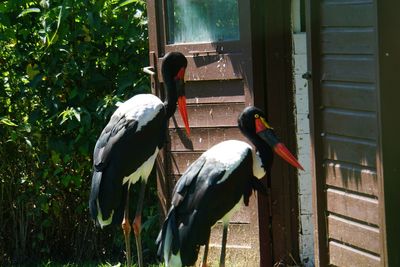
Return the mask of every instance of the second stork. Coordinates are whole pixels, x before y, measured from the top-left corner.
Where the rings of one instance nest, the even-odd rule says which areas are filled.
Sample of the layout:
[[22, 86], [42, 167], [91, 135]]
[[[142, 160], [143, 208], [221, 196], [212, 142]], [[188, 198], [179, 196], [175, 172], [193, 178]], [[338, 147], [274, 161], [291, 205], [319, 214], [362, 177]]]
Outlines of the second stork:
[[273, 130], [266, 121], [264, 113], [260, 109], [253, 107], [248, 107], [243, 111], [238, 120], [239, 127], [242, 132], [254, 145], [258, 151], [254, 151], [250, 145], [242, 141], [232, 140], [222, 142], [214, 146], [204, 153], [193, 163], [189, 167], [178, 181], [174, 189], [172, 200], [172, 205], [157, 240], [159, 256], [164, 259], [166, 266], [192, 266], [196, 262], [200, 246], [206, 245], [203, 261], [205, 267], [208, 248], [208, 243], [212, 226], [222, 219], [223, 225], [223, 231], [220, 266], [225, 266], [225, 254], [228, 224], [232, 215], [242, 202], [247, 206], [253, 190], [257, 190], [266, 193], [265, 186], [258, 180], [267, 174], [270, 180], [271, 169], [274, 151], [280, 156], [296, 168], [303, 169], [296, 159], [278, 139]]

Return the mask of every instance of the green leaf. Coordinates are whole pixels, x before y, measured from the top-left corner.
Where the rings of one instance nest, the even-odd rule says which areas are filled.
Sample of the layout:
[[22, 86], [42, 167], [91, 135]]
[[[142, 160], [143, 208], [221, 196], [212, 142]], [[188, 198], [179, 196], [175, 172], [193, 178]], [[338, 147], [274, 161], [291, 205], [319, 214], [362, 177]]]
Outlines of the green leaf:
[[72, 109], [75, 117], [78, 121], [79, 123], [81, 120], [80, 112], [76, 109], [74, 108]]
[[65, 187], [67, 187], [71, 180], [71, 176], [69, 175], [65, 175], [67, 176], [63, 176], [61, 179], [62, 183], [64, 186]]
[[23, 10], [17, 17], [19, 18], [31, 13], [39, 13], [42, 11], [38, 8], [30, 8]]
[[28, 64], [26, 68], [26, 73], [27, 73], [30, 80], [33, 80], [37, 74], [41, 73], [40, 72], [38, 69], [38, 65], [36, 64]]
[[52, 160], [54, 164], [58, 164], [60, 161], [60, 154], [54, 151], [51, 151], [51, 160]]
[[0, 119], [0, 124], [4, 124], [6, 125], [15, 127], [18, 126], [18, 125], [13, 122], [9, 119], [4, 117], [3, 117], [1, 118]]
[[44, 236], [42, 232], [41, 232], [37, 234], [38, 239], [40, 240], [44, 240]]
[[41, 203], [41, 210], [46, 213], [48, 213], [49, 209], [49, 204], [47, 203]]
[[81, 120], [81, 113], [80, 108], [76, 109], [72, 107], [70, 107], [60, 113], [58, 117], [62, 117], [62, 121], [60, 122], [60, 126], [61, 125], [66, 122], [66, 121], [72, 119], [74, 116], [79, 123]]
[[27, 138], [25, 136], [25, 140], [28, 145], [28, 146], [32, 147], [32, 145], [31, 141]]
[[58, 32], [61, 22], [63, 7], [63, 6], [58, 7], [60, 8], [60, 9], [57, 21], [57, 27], [55, 31], [48, 44], [49, 47], [56, 39], [55, 39], [58, 33]]
[[113, 9], [116, 10], [122, 7], [133, 3], [137, 3], [141, 1], [138, 0], [127, 0], [123, 2], [115, 8]]

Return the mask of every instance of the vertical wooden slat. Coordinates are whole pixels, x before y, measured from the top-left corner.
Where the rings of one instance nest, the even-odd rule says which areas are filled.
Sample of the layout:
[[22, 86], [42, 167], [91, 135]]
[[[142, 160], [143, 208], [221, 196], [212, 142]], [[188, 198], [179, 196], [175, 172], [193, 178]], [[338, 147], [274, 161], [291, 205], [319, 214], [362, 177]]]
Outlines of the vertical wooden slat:
[[[293, 109], [293, 103], [294, 99], [293, 92], [292, 75], [293, 71], [292, 66], [292, 53], [291, 24], [290, 19], [291, 15], [290, 1], [266, 1], [266, 7], [265, 11], [270, 12], [266, 15], [265, 28], [266, 68], [265, 72], [267, 93], [266, 91], [266, 110], [269, 120], [274, 127], [278, 135], [291, 151], [295, 151], [296, 144]], [[299, 262], [298, 233], [298, 219], [296, 170], [276, 156], [270, 177], [271, 195], [272, 229], [274, 263], [283, 262], [288, 264], [292, 263], [292, 257]]]
[[[258, 27], [253, 27], [252, 32], [252, 45], [253, 55], [252, 59], [254, 78], [253, 82], [254, 86], [254, 100], [253, 104], [265, 111], [265, 103], [266, 105], [265, 96], [266, 92], [265, 87], [265, 78], [266, 52], [265, 45], [266, 27], [265, 18], [266, 20], [265, 12], [268, 12], [265, 1], [250, 1], [251, 5], [251, 21], [252, 25], [258, 25]], [[269, 196], [258, 195], [258, 217], [259, 231], [260, 253], [260, 266], [273, 266], [272, 240], [270, 226], [269, 228], [271, 215]], [[265, 178], [262, 182], [267, 186], [267, 181]]]
[[[149, 46], [149, 63], [154, 69], [155, 74], [151, 76], [150, 80], [152, 93], [158, 96], [163, 97], [163, 92], [161, 92], [157, 68], [158, 69], [157, 63], [158, 63], [160, 43], [159, 40], [159, 29], [161, 28], [159, 24], [160, 23], [157, 17], [158, 10], [157, 9], [157, 1], [153, 0], [147, 0], [147, 12], [149, 24], [148, 23]], [[161, 216], [159, 218], [160, 223], [163, 222], [170, 205], [170, 182], [166, 174], [166, 151], [163, 147], [157, 156], [156, 165], [157, 190], [161, 212]]]
[[380, 215], [382, 219], [383, 233], [382, 237], [383, 263], [386, 266], [400, 266], [400, 254], [398, 253], [400, 246], [400, 216], [397, 215], [400, 208], [400, 195], [398, 191], [400, 187], [400, 178], [399, 159], [398, 154], [400, 150], [400, 144], [399, 140], [400, 132], [400, 127], [397, 126], [398, 122], [397, 110], [399, 105], [400, 91], [395, 89], [400, 82], [400, 75], [397, 73], [400, 68], [400, 39], [393, 36], [398, 36], [396, 33], [400, 27], [400, 18], [397, 11], [400, 9], [400, 1], [395, 1], [391, 2], [374, 0], [374, 6], [377, 11], [377, 52], [378, 100], [378, 124], [380, 137], [379, 142], [377, 165], [381, 188], [380, 193], [382, 203]]
[[321, 117], [316, 111], [316, 107], [319, 107], [323, 104], [320, 102], [319, 91], [320, 63], [320, 28], [321, 23], [320, 18], [320, 1], [316, 0], [306, 0], [306, 22], [308, 31], [307, 38], [307, 53], [308, 57], [307, 64], [310, 77], [308, 86], [310, 91], [309, 92], [310, 129], [312, 158], [311, 165], [313, 180], [313, 202], [314, 222], [315, 232], [314, 230], [315, 266], [328, 266], [328, 250], [327, 231], [325, 221], [326, 198], [324, 192], [324, 180], [315, 177], [323, 177], [324, 172], [321, 160], [323, 152], [322, 149], [321, 131], [315, 126], [321, 124]]

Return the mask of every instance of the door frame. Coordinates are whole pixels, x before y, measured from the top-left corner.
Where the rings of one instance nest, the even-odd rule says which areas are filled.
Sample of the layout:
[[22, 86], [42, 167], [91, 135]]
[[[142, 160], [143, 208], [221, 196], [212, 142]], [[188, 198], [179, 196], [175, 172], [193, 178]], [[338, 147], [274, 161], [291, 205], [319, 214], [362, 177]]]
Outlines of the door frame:
[[[254, 104], [265, 111], [269, 120], [280, 138], [292, 152], [296, 152], [297, 148], [294, 111], [294, 94], [292, 53], [291, 0], [271, 1], [253, 0], [251, 8], [252, 27], [254, 97]], [[258, 195], [259, 207], [260, 248], [261, 266], [272, 266], [277, 263], [290, 264], [294, 262], [299, 262], [299, 238], [298, 233], [299, 225], [297, 170], [276, 156], [272, 170], [272, 180], [264, 179], [264, 183], [269, 189], [269, 197]], [[272, 218], [272, 223], [270, 229], [268, 225]]]
[[314, 107], [321, 106], [320, 100], [319, 91], [314, 88], [319, 88], [319, 80], [312, 77], [320, 77], [320, 67], [319, 58], [314, 56], [320, 54], [320, 47], [318, 41], [320, 39], [319, 32], [320, 25], [319, 16], [319, 4], [315, 1], [311, 0], [307, 0], [305, 5], [307, 37], [307, 68], [310, 75], [308, 82], [309, 94], [309, 111], [310, 127], [311, 151], [311, 161], [312, 187], [312, 193], [314, 224], [314, 262], [315, 266], [328, 266], [329, 259], [328, 254], [328, 245], [325, 216], [326, 198], [324, 190], [325, 182], [323, 179], [315, 179], [315, 177], [323, 177], [324, 173], [321, 162], [317, 162], [322, 156], [322, 140], [316, 132], [315, 125], [321, 125], [321, 117], [314, 111]]
[[400, 200], [400, 196], [397, 190], [400, 186], [398, 162], [398, 151], [400, 151], [400, 143], [397, 138], [400, 136], [400, 127], [397, 126], [398, 122], [397, 116], [395, 112], [398, 108], [399, 91], [395, 89], [400, 82], [400, 76], [398, 75], [400, 52], [399, 48], [400, 44], [400, 38], [393, 38], [400, 26], [400, 20], [397, 11], [400, 6], [400, 2], [389, 3], [389, 2], [374, 0], [374, 7], [376, 11], [376, 50], [376, 60], [377, 64], [376, 71], [377, 75], [378, 109], [378, 130], [377, 167], [377, 174], [380, 181], [380, 192], [381, 203], [380, 207], [381, 229], [382, 266], [399, 266], [400, 262], [400, 257], [398, 250], [400, 247], [400, 218], [398, 214]]

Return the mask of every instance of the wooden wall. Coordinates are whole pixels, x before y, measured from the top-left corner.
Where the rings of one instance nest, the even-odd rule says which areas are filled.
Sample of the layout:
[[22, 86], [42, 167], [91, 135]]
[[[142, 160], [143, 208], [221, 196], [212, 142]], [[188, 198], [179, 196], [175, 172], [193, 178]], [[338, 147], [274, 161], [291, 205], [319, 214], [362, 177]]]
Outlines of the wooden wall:
[[[234, 139], [248, 142], [237, 127], [237, 118], [245, 107], [245, 95], [242, 80], [232, 80], [228, 81], [190, 81], [186, 83], [186, 91], [189, 117], [191, 128], [190, 140], [183, 131], [184, 126], [180, 116], [176, 114], [170, 125], [169, 133], [170, 139], [167, 151], [168, 155], [168, 175], [171, 180], [177, 181], [190, 164], [204, 152], [212, 146], [224, 140]], [[229, 227], [227, 250], [227, 266], [243, 266], [247, 264], [254, 266], [259, 265], [258, 216], [255, 196], [253, 196], [249, 207], [244, 207], [233, 217]], [[209, 263], [213, 264], [219, 260], [222, 229], [218, 224], [212, 231], [210, 242], [210, 250]], [[200, 252], [199, 262], [202, 256]]]
[[380, 208], [381, 203], [376, 161], [378, 136], [377, 125], [377, 93], [375, 35], [376, 28], [374, 4], [371, 0], [344, 1], [323, 0], [325, 1], [308, 1], [308, 6], [310, 37], [309, 41], [310, 63], [309, 67], [312, 73], [311, 113], [312, 119], [312, 143], [314, 154], [314, 194], [317, 230], [316, 245], [316, 266], [381, 266], [381, 231]]

